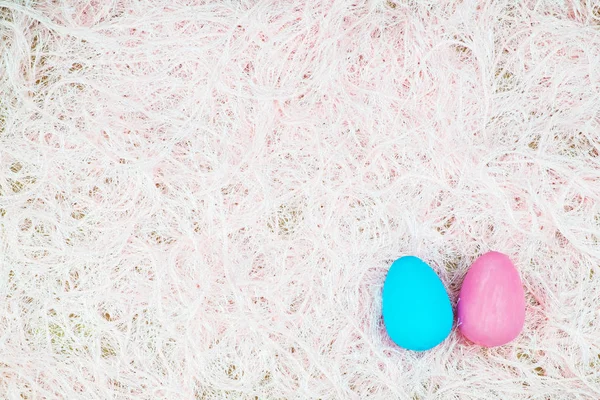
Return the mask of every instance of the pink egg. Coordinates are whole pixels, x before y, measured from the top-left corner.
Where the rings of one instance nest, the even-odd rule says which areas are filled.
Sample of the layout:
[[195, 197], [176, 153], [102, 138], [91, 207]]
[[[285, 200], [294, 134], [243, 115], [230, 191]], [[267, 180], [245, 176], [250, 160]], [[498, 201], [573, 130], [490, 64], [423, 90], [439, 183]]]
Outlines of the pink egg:
[[525, 316], [525, 302], [523, 286], [518, 273], [508, 256], [498, 252], [489, 252], [479, 257], [473, 264], [466, 275], [461, 289], [457, 307], [459, 329], [465, 337], [477, 344], [487, 347], [493, 347], [505, 344], [516, 338], [523, 328]]

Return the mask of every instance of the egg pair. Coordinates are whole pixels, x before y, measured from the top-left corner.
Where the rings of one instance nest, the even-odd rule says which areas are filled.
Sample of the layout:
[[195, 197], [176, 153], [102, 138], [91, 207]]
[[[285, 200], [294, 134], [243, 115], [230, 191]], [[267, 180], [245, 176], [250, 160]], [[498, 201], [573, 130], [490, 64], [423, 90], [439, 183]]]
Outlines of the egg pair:
[[[432, 268], [419, 258], [412, 256], [404, 256], [395, 261], [389, 269], [383, 288], [383, 320], [389, 336], [399, 346], [409, 350], [422, 351], [430, 349], [441, 343], [449, 334], [452, 328], [454, 317], [453, 308], [444, 285]], [[499, 252], [488, 252], [477, 259], [470, 268], [464, 280], [457, 303], [458, 327], [462, 334], [472, 342], [487, 347], [493, 347], [505, 344], [516, 338], [523, 328], [525, 316], [525, 303], [524, 292], [519, 275], [509, 257]]]

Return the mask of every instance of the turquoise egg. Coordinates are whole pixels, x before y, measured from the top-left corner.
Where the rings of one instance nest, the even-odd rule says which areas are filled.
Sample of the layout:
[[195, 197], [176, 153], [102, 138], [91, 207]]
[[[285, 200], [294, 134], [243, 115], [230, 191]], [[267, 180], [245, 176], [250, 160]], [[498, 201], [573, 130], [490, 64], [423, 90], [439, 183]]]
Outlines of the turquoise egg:
[[430, 349], [441, 343], [450, 333], [453, 322], [453, 310], [446, 289], [438, 276], [431, 267], [419, 258], [412, 256], [406, 256], [398, 259], [392, 264], [388, 272], [383, 288], [383, 320], [389, 336], [400, 347], [411, 350], [422, 351]]

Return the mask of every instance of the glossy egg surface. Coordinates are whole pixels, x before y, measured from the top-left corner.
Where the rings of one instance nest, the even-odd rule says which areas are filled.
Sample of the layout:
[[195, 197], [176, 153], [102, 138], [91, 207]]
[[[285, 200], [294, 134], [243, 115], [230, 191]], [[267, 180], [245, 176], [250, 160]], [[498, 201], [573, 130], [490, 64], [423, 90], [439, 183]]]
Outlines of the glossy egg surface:
[[383, 318], [386, 329], [391, 339], [399, 346], [406, 349], [420, 351], [431, 349], [441, 343], [450, 333], [453, 322], [453, 310], [446, 289], [438, 276], [432, 268], [419, 258], [412, 256], [406, 256], [398, 259], [391, 266], [387, 274], [383, 289]]

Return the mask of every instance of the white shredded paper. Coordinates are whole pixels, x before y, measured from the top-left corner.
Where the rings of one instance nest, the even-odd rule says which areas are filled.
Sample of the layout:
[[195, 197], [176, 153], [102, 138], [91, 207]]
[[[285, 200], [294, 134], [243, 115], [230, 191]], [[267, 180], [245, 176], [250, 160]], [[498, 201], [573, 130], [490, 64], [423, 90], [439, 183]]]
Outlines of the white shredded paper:
[[[0, 399], [549, 399], [600, 399], [600, 4], [597, 0], [559, 1], [214, 0], [0, 0]], [[463, 276], [477, 256], [491, 249], [508, 254], [521, 274], [527, 298], [526, 323], [521, 336], [504, 346], [487, 350], [467, 342], [455, 329], [445, 342], [426, 353], [401, 350], [389, 340], [381, 321], [381, 290], [387, 269], [396, 258], [410, 254], [422, 258], [437, 271], [455, 303]]]

